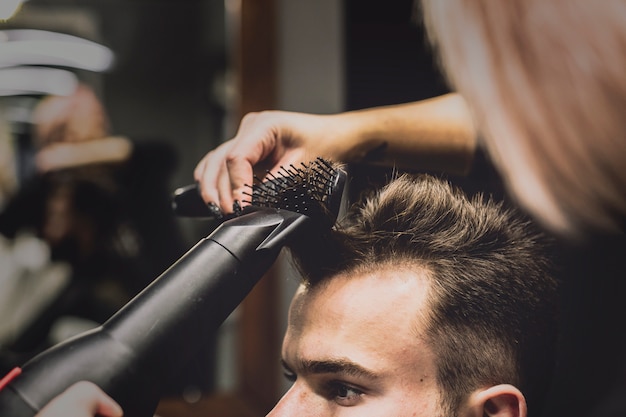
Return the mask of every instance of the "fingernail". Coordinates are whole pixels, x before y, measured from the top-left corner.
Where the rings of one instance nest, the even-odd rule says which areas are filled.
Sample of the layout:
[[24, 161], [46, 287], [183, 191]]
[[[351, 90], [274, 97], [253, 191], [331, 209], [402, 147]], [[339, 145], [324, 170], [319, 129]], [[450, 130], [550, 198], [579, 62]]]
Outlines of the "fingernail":
[[213, 216], [217, 219], [221, 219], [223, 218], [223, 214], [220, 209], [216, 204], [211, 202], [207, 206]]
[[111, 415], [116, 416], [122, 417], [123, 415], [123, 410], [120, 405], [115, 402], [116, 401], [111, 400], [112, 402], [110, 403], [111, 411]]
[[238, 200], [235, 200], [233, 204], [233, 211], [235, 215], [240, 215], [242, 210], [240, 203]]

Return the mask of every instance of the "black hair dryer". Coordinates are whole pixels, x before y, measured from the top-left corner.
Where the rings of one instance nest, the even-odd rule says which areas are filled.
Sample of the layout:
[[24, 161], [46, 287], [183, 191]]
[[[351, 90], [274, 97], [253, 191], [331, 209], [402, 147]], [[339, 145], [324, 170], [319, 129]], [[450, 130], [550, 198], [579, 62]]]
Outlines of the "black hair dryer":
[[51, 400], [75, 382], [87, 379], [99, 386], [122, 406], [125, 417], [151, 417], [156, 409], [164, 383], [181, 369], [185, 363], [207, 344], [210, 337], [227, 317], [240, 303], [273, 263], [284, 245], [308, 227], [311, 219], [307, 216], [285, 210], [259, 209], [224, 222], [210, 235], [202, 240], [144, 290], [101, 326], [55, 346], [35, 357], [4, 379], [0, 391], [0, 417], [32, 417]]

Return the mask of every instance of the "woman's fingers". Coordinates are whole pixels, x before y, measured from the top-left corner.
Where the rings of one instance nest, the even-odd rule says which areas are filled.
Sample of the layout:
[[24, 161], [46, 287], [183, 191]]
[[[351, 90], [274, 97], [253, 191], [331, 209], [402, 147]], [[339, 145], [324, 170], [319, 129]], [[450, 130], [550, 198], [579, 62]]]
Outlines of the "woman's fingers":
[[82, 381], [73, 385], [55, 398], [38, 413], [35, 417], [92, 417], [96, 416], [105, 417], [123, 417], [123, 411], [117, 403], [96, 385], [87, 381]]

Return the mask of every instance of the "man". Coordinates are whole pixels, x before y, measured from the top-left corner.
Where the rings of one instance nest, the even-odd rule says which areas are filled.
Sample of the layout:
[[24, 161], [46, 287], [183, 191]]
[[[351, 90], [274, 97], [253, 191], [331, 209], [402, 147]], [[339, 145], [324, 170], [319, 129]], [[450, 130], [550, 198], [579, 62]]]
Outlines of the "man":
[[282, 350], [282, 360], [286, 377], [295, 382], [269, 415], [276, 416], [524, 416], [540, 412], [543, 394], [547, 391], [554, 359], [556, 284], [549, 274], [544, 247], [530, 225], [492, 201], [477, 197], [471, 200], [445, 183], [429, 176], [412, 177], [402, 176], [356, 207], [336, 229], [330, 242], [318, 250], [308, 248], [292, 250], [305, 279], [293, 299]]
[[[493, 201], [480, 196], [470, 199], [444, 181], [425, 175], [415, 177], [403, 175], [352, 209], [320, 246], [307, 241], [290, 249], [304, 279], [292, 302], [282, 350], [284, 373], [294, 383], [268, 416], [376, 416], [387, 417], [510, 416], [523, 417], [538, 414], [550, 381], [556, 333], [556, 281], [551, 277], [542, 236], [534, 232], [530, 224]], [[62, 400], [85, 407], [114, 410], [86, 388], [81, 392], [75, 388], [51, 403], [50, 410]], [[53, 413], [42, 411], [37, 417], [54, 417]], [[119, 417], [119, 409], [103, 415]]]

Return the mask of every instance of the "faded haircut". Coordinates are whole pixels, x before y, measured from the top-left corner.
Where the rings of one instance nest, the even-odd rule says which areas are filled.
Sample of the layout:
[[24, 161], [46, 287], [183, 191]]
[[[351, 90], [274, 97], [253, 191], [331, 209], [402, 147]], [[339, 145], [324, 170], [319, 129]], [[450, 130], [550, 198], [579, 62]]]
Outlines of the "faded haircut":
[[525, 395], [530, 411], [540, 409], [553, 370], [556, 334], [557, 286], [547, 254], [548, 241], [525, 217], [482, 195], [470, 198], [445, 181], [426, 174], [414, 175], [404, 174], [353, 206], [321, 245], [302, 245], [290, 249], [307, 286], [316, 286], [333, 277], [396, 265], [414, 265], [427, 271], [432, 295], [428, 305], [426, 338], [437, 356], [438, 383], [443, 390], [443, 409], [453, 416], [470, 393], [477, 388], [505, 383], [517, 386]]

